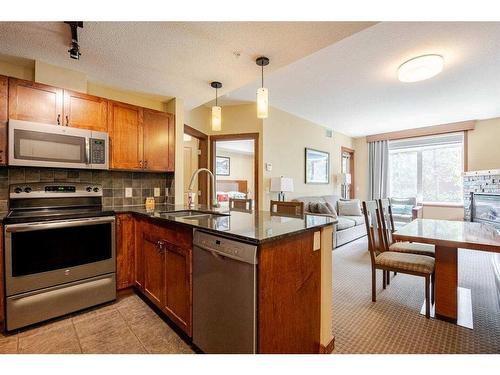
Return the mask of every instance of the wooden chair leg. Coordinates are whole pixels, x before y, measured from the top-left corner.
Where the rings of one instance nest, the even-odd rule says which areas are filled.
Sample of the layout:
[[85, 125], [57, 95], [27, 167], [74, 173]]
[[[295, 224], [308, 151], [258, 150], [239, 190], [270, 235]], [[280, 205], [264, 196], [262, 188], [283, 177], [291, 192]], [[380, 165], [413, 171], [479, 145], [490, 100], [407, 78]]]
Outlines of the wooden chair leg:
[[390, 271], [387, 271], [387, 285], [390, 285]]
[[425, 296], [426, 312], [425, 314], [427, 319], [431, 318], [430, 317], [430, 297], [429, 293], [430, 289], [430, 276], [428, 275], [426, 276], [425, 277]]
[[386, 278], [386, 274], [387, 274], [385, 270], [382, 270], [383, 274], [383, 289], [386, 289], [386, 285], [387, 283]]
[[433, 306], [435, 302], [435, 273], [432, 273], [431, 278], [431, 302]]
[[376, 269], [372, 269], [372, 302], [376, 302]]

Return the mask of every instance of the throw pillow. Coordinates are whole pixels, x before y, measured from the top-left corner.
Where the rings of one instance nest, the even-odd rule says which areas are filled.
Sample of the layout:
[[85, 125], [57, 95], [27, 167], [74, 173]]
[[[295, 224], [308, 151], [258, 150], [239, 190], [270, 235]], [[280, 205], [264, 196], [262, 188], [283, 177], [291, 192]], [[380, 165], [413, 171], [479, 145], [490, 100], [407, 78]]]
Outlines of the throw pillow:
[[351, 199], [353, 200], [345, 201], [339, 200], [338, 203], [338, 214], [341, 216], [362, 216], [362, 213], [359, 199]]
[[392, 207], [392, 212], [393, 214], [406, 215], [411, 215], [413, 206], [411, 205], [397, 204], [393, 204]]

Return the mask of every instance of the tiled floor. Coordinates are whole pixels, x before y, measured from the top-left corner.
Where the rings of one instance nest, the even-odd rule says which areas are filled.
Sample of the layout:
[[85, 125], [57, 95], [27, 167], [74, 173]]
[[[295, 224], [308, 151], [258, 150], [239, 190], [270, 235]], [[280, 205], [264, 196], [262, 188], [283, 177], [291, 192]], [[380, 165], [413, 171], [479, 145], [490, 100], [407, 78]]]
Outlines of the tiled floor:
[[0, 335], [0, 353], [136, 353], [193, 353], [192, 349], [143, 301], [133, 293], [118, 298], [116, 303], [97, 308], [24, 330], [12, 335]]

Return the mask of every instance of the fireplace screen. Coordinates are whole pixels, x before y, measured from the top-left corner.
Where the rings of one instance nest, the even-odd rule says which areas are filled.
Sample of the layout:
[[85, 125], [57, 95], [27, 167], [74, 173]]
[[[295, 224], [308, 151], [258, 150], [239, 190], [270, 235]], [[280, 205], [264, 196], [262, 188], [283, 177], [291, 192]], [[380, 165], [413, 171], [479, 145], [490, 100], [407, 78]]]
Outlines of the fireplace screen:
[[500, 194], [473, 194], [472, 205], [472, 221], [480, 221], [489, 222], [500, 226]]

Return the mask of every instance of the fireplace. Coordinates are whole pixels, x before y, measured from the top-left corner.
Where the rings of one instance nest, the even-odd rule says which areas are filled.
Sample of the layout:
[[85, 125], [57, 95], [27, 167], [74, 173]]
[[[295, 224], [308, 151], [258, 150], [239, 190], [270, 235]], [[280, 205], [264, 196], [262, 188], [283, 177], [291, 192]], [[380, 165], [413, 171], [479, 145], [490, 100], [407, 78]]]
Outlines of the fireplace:
[[491, 224], [500, 228], [500, 194], [494, 193], [477, 193], [471, 192], [471, 221], [479, 222], [483, 222]]

